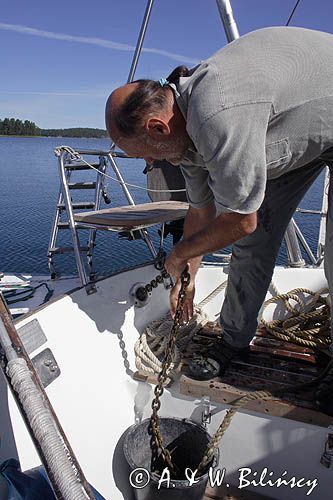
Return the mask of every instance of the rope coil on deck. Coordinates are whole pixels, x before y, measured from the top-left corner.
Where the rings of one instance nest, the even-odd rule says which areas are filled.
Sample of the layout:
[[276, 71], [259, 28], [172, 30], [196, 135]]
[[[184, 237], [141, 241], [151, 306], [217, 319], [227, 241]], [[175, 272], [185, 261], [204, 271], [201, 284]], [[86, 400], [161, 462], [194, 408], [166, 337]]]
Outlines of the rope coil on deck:
[[[312, 348], [326, 348], [331, 344], [330, 329], [330, 309], [328, 297], [323, 296], [328, 294], [328, 290], [325, 289], [315, 292], [305, 288], [296, 288], [287, 293], [278, 295], [268, 300], [264, 303], [264, 309], [271, 304], [282, 301], [291, 316], [285, 319], [281, 319], [266, 321], [262, 316], [261, 323], [266, 329], [270, 333], [275, 337], [283, 341], [292, 342], [304, 346]], [[308, 303], [297, 294], [306, 294], [314, 297]], [[291, 299], [299, 305], [299, 309], [289, 303]]]
[[[173, 322], [170, 312], [166, 316], [154, 321], [148, 325], [135, 344], [134, 349], [136, 357], [135, 362], [137, 369], [152, 374], [158, 374], [162, 367], [162, 362], [159, 358], [164, 354], [167, 344], [169, 335]], [[207, 314], [203, 311], [203, 307], [217, 296], [227, 285], [227, 279], [219, 285], [194, 308], [194, 315], [187, 324], [180, 327], [179, 334], [176, 344], [173, 360], [168, 373], [168, 382], [174, 378], [175, 372], [181, 361], [181, 353], [183, 353], [192, 339], [198, 332], [209, 320]]]
[[[165, 350], [168, 342], [168, 338], [173, 322], [170, 311], [166, 316], [149, 324], [136, 342], [134, 348], [136, 356], [135, 363], [138, 370], [154, 374], [158, 374], [162, 367], [162, 362]], [[194, 310], [194, 315], [187, 324], [180, 327], [179, 336], [177, 340], [171, 364], [168, 373], [168, 382], [174, 378], [175, 372], [181, 361], [181, 354], [186, 348], [194, 336], [209, 320], [208, 316], [202, 311], [201, 307], [196, 306]]]

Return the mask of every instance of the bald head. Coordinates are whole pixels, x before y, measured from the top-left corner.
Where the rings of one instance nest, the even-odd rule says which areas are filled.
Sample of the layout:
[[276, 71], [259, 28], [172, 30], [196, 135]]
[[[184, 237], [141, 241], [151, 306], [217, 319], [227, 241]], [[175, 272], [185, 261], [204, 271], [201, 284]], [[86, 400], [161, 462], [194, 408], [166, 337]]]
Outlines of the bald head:
[[174, 163], [171, 158], [180, 158], [180, 149], [183, 155], [188, 146], [189, 140], [186, 130], [186, 123], [176, 103], [172, 89], [168, 87], [163, 87], [157, 82], [150, 80], [139, 80], [115, 89], [108, 99], [105, 113], [107, 129], [114, 143], [130, 156], [144, 157], [149, 164], [155, 159], [166, 159]]
[[123, 104], [136, 89], [138, 85], [137, 83], [129, 83], [131, 84], [126, 84], [114, 90], [110, 95], [108, 99], [106, 104], [105, 115], [106, 126], [110, 136], [116, 144], [117, 135], [119, 135], [119, 131], [116, 124], [116, 118], [121, 111]]

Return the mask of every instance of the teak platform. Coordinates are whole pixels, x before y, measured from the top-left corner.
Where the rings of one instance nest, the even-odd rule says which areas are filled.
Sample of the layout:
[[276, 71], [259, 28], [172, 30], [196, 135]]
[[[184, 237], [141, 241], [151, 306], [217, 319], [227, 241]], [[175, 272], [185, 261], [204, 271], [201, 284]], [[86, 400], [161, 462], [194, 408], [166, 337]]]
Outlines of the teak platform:
[[[187, 359], [195, 353], [202, 351], [203, 347], [213, 341], [220, 332], [219, 327], [212, 323], [207, 323], [192, 340], [183, 356], [182, 362], [179, 368], [179, 393], [197, 398], [208, 396], [215, 402], [225, 404], [231, 404], [250, 391], [277, 390], [288, 388], [283, 394], [283, 399], [277, 398], [266, 400], [258, 400], [250, 402], [243, 408], [268, 415], [282, 417], [325, 427], [333, 424], [333, 418], [315, 409], [313, 405], [313, 391], [315, 386], [307, 387], [297, 391], [293, 391], [293, 386], [309, 382], [318, 376], [324, 367], [317, 364], [315, 353], [311, 349], [298, 346], [292, 343], [281, 342], [276, 340], [263, 330], [258, 331], [256, 337], [253, 339], [249, 354], [242, 358], [233, 360], [223, 377], [217, 377], [207, 381], [199, 381], [190, 377], [187, 366]], [[143, 372], [137, 372], [135, 377], [153, 383], [157, 383], [157, 377]]]
[[84, 224], [92, 225], [98, 229], [105, 229], [117, 231], [128, 230], [134, 230], [149, 227], [153, 225], [183, 218], [187, 214], [188, 203], [173, 201], [162, 201], [160, 202], [153, 202], [142, 204], [125, 206], [86, 212], [76, 213], [73, 218], [79, 225]]

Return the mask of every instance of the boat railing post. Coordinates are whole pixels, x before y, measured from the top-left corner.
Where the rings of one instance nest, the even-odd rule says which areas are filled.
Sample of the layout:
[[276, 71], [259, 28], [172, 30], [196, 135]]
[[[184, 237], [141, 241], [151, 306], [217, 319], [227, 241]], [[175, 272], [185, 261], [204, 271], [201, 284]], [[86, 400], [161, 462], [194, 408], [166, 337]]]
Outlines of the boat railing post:
[[83, 286], [85, 286], [87, 293], [90, 294], [95, 292], [96, 288], [94, 284], [89, 282], [84, 265], [82, 259], [80, 251], [80, 241], [78, 236], [77, 229], [75, 223], [71, 200], [68, 183], [67, 182], [65, 169], [64, 162], [64, 154], [67, 154], [62, 151], [58, 158], [59, 174], [64, 201], [68, 218], [69, 227], [71, 232], [72, 239], [75, 258], [80, 279]]
[[48, 248], [48, 265], [52, 279], [55, 279], [57, 275], [55, 267], [53, 261], [53, 255], [50, 249], [54, 248], [58, 233], [58, 224], [60, 220], [60, 212], [58, 208], [63, 201], [63, 196], [62, 191], [63, 190], [59, 189], [59, 193], [52, 227], [51, 232]]
[[[94, 210], [100, 210], [101, 204], [101, 198], [103, 189], [105, 185], [105, 175], [107, 164], [105, 156], [99, 155], [99, 165], [97, 175], [95, 193], [94, 206]], [[95, 275], [93, 268], [93, 254], [96, 238], [97, 229], [95, 228], [89, 230], [88, 246], [87, 257], [88, 266], [90, 274], [90, 279], [93, 280]]]
[[301, 267], [305, 266], [305, 262], [302, 256], [301, 250], [299, 244], [295, 228], [293, 218], [288, 226], [284, 236], [285, 240], [288, 258], [289, 264], [292, 267]]
[[318, 242], [317, 253], [318, 262], [321, 263], [323, 259], [324, 255], [324, 251], [326, 234], [326, 224], [328, 205], [328, 193], [329, 189], [330, 177], [329, 167], [326, 166], [324, 181], [323, 192], [321, 212], [321, 218], [320, 222]]

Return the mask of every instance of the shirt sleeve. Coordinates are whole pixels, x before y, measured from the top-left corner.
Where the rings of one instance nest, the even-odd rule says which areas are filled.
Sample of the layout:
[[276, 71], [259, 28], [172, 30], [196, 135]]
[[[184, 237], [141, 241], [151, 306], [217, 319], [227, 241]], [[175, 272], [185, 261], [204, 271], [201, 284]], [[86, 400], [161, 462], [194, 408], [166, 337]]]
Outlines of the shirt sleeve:
[[266, 169], [266, 159], [265, 146], [267, 129], [271, 110], [271, 103], [266, 102], [236, 105], [228, 109], [223, 109], [212, 116], [200, 127], [194, 141], [195, 146], [203, 158], [207, 172], [207, 185], [213, 195], [218, 212], [236, 212], [245, 214], [252, 213], [258, 210], [264, 198], [267, 174]]
[[185, 180], [186, 185], [187, 197], [189, 204], [195, 208], [200, 208], [204, 207], [208, 205], [214, 201], [214, 195], [209, 185], [209, 175], [208, 171], [201, 166], [195, 165], [181, 165], [181, 170]]

